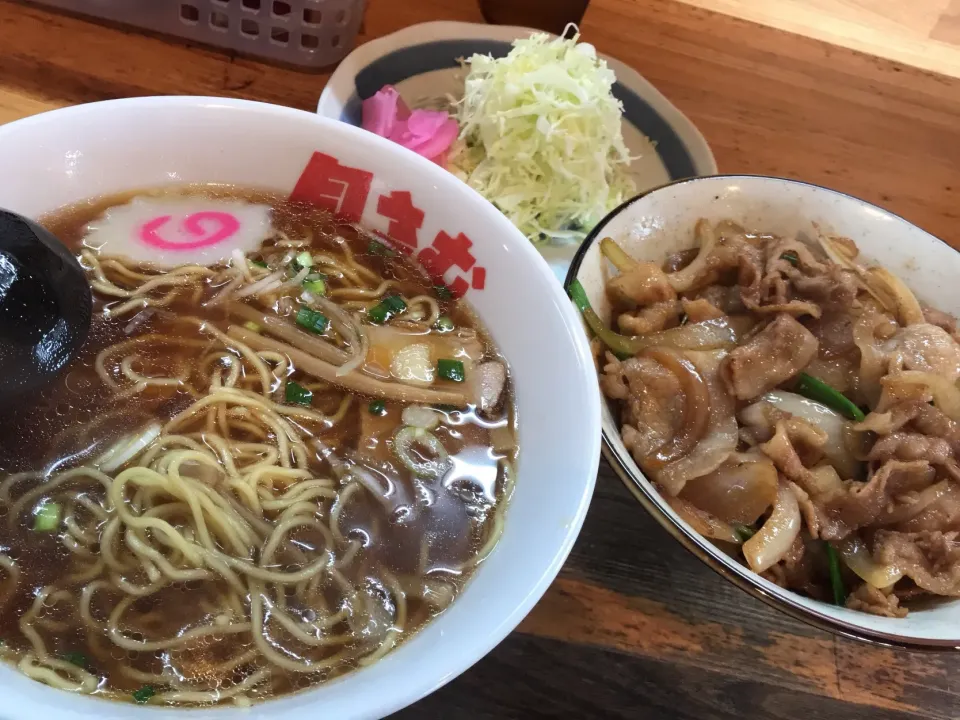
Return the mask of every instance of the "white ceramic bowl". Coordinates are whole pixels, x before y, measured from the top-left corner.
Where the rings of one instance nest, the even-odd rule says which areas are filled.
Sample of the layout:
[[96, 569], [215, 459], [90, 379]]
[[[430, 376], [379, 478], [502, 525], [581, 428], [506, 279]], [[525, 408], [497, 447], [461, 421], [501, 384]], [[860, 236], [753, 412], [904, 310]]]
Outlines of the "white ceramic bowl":
[[519, 428], [518, 480], [499, 545], [450, 609], [381, 661], [329, 684], [243, 710], [227, 708], [204, 710], [157, 709], [72, 695], [33, 682], [7, 666], [0, 666], [1, 718], [14, 720], [54, 717], [60, 720], [202, 717], [286, 720], [309, 718], [374, 718], [396, 711], [441, 686], [474, 663], [506, 636], [536, 603], [560, 569], [581, 526], [592, 493], [599, 457], [599, 398], [593, 365], [580, 323], [545, 262], [519, 232], [490, 204], [436, 165], [392, 143], [342, 123], [297, 110], [238, 100], [164, 97], [111, 101], [55, 111], [0, 127], [0, 166], [8, 170], [0, 179], [0, 206], [35, 218], [58, 207], [103, 194], [182, 183], [226, 183], [291, 193], [315, 152], [325, 153], [340, 164], [371, 175], [366, 202], [352, 202], [363, 195], [363, 182], [346, 189], [337, 181], [312, 187], [362, 209], [366, 226], [387, 229], [387, 220], [377, 214], [378, 198], [393, 191], [408, 191], [425, 216], [418, 235], [423, 248], [440, 232], [469, 235], [477, 266], [487, 268], [484, 289], [471, 289], [466, 296], [508, 361], [516, 388]]
[[[884, 266], [904, 280], [922, 301], [955, 315], [960, 314], [960, 254], [940, 240], [899, 217], [859, 199], [824, 188], [792, 180], [750, 176], [717, 176], [691, 179], [667, 185], [632, 199], [608, 215], [590, 234], [572, 263], [567, 282], [577, 277], [600, 316], [609, 321], [610, 308], [604, 293], [603, 261], [598, 240], [610, 236], [638, 259], [662, 262], [669, 253], [695, 246], [693, 227], [700, 217], [714, 222], [728, 218], [751, 230], [791, 237], [800, 230], [812, 237], [814, 222], [826, 231], [853, 238], [866, 259]], [[798, 618], [839, 634], [890, 644], [921, 648], [954, 648], [960, 646], [960, 600], [949, 601], [929, 609], [913, 610], [906, 619], [882, 618], [816, 601], [783, 589], [753, 573], [697, 533], [668, 506], [631, 457], [623, 443], [611, 404], [602, 400], [604, 455], [642, 504], [674, 537], [717, 572], [766, 602]]]

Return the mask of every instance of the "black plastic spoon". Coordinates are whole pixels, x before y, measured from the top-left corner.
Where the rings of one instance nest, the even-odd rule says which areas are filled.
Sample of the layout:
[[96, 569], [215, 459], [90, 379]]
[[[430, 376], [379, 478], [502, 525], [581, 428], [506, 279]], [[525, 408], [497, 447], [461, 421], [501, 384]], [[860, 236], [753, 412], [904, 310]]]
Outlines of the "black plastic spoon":
[[54, 378], [86, 340], [90, 326], [92, 301], [90, 286], [78, 261], [48, 230], [15, 213], [0, 209], [0, 403], [45, 384]]

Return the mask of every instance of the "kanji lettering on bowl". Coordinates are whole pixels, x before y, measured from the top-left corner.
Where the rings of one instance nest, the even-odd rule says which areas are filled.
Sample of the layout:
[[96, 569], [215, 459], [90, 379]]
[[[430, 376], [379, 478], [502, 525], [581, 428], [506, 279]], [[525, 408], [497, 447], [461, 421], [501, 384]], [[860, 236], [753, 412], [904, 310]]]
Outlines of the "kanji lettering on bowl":
[[471, 286], [477, 290], [483, 290], [485, 286], [486, 272], [486, 268], [479, 266], [475, 266], [473, 270]]
[[330, 210], [351, 222], [359, 222], [363, 214], [373, 178], [373, 173], [361, 169], [343, 165], [334, 157], [320, 152], [315, 152], [309, 160], [290, 197], [291, 200], [312, 203]]
[[[442, 230], [437, 235], [432, 245], [422, 250], [417, 258], [433, 279], [445, 285], [455, 297], [462, 297], [471, 287], [480, 291], [485, 287], [486, 269], [476, 265], [476, 259], [470, 251], [473, 243], [463, 232], [453, 237]], [[444, 281], [445, 276], [453, 267], [465, 272], [473, 270], [470, 281], [459, 275], [449, 282]]]
[[470, 252], [473, 243], [465, 234], [460, 233], [454, 237], [443, 231], [439, 231], [431, 246], [421, 250], [418, 256], [419, 261], [431, 276], [436, 279], [442, 279], [449, 269], [456, 267], [464, 271], [469, 271], [476, 264], [476, 259]]
[[[338, 158], [316, 151], [309, 160], [290, 197], [294, 201], [308, 202], [325, 208], [352, 222], [360, 222], [371, 190], [373, 173], [339, 163]], [[420, 250], [417, 259], [435, 282], [448, 289], [454, 297], [462, 297], [469, 289], [484, 290], [487, 269], [476, 265], [476, 257], [470, 252], [473, 242], [463, 232], [453, 236], [441, 230], [435, 237], [431, 245]], [[412, 195], [409, 191], [394, 190], [377, 198], [376, 212], [389, 221], [387, 231], [383, 236], [405, 254], [414, 255], [419, 244], [418, 232], [423, 227], [425, 212], [413, 204]], [[453, 268], [464, 273], [472, 272], [469, 276], [457, 274], [449, 282], [444, 278]]]
[[470, 287], [469, 283], [463, 278], [458, 276], [451, 282], [447, 284], [447, 287], [453, 297], [458, 298], [458, 299], [464, 296]]
[[413, 204], [411, 193], [407, 191], [394, 191], [387, 195], [380, 196], [377, 207], [377, 213], [390, 220], [387, 233], [388, 237], [395, 241], [399, 248], [408, 254], [414, 253], [418, 245], [418, 231], [422, 226], [425, 213]]

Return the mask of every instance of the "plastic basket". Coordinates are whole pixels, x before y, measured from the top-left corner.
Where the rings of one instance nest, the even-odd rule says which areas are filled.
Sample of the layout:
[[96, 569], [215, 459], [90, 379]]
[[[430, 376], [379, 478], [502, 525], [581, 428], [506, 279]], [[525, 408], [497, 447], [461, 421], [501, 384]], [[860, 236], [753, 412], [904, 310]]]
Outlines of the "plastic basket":
[[359, 30], [367, 0], [29, 0], [33, 4], [136, 27], [193, 42], [206, 44], [261, 58], [311, 69], [321, 68], [336, 63], [348, 53]]

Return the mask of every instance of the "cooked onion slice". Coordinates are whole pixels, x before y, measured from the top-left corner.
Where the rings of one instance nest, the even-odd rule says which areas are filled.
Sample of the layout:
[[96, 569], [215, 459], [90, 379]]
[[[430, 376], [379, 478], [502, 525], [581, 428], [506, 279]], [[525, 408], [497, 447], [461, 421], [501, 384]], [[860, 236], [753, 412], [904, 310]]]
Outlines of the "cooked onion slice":
[[410, 426], [427, 430], [432, 430], [440, 424], [441, 415], [438, 411], [432, 408], [420, 405], [411, 405], [403, 409], [401, 416], [403, 423]]
[[685, 325], [653, 333], [632, 336], [622, 335], [607, 327], [591, 306], [585, 291], [579, 281], [575, 280], [568, 287], [569, 294], [581, 312], [585, 321], [593, 333], [613, 352], [622, 356], [632, 356], [649, 347], [662, 346], [686, 350], [703, 350], [728, 349], [734, 347], [745, 328], [742, 320], [723, 317]]
[[836, 549], [841, 555], [846, 565], [856, 574], [871, 586], [881, 589], [891, 586], [903, 577], [903, 572], [894, 565], [883, 565], [875, 561], [863, 540], [856, 535], [852, 535], [836, 545]]
[[800, 532], [802, 521], [797, 498], [786, 482], [781, 480], [778, 485], [777, 498], [772, 513], [759, 531], [742, 545], [743, 554], [753, 572], [761, 573], [767, 570], [782, 559], [790, 549]]
[[684, 395], [684, 408], [680, 427], [672, 439], [642, 460], [644, 465], [654, 468], [659, 468], [668, 463], [685, 456], [704, 435], [708, 425], [710, 413], [710, 399], [707, 384], [693, 363], [676, 352], [666, 348], [652, 348], [644, 351], [642, 355], [658, 362], [677, 377]]
[[698, 350], [705, 351], [719, 349], [728, 349], [735, 346], [740, 334], [737, 329], [738, 322], [727, 316], [693, 323], [643, 336], [643, 340], [648, 343], [647, 347], [662, 346], [680, 350]]
[[932, 394], [934, 405], [951, 419], [960, 423], [960, 390], [956, 385], [946, 378], [933, 373], [918, 371], [903, 371], [882, 377], [881, 383], [886, 390], [890, 390], [898, 386], [925, 386]]
[[718, 378], [718, 366], [727, 353], [723, 351], [698, 353], [688, 352], [683, 355], [695, 364], [708, 386], [710, 395], [709, 426], [705, 435], [687, 455], [655, 471], [655, 479], [672, 495], [678, 495], [688, 480], [713, 472], [736, 450], [738, 439], [738, 426], [731, 399], [727, 395]]
[[697, 281], [709, 271], [707, 265], [718, 238], [707, 220], [700, 219], [696, 226], [695, 232], [700, 241], [698, 254], [692, 262], [681, 270], [668, 274], [667, 279], [676, 292], [684, 292], [691, 289]]
[[907, 326], [926, 322], [920, 304], [912, 292], [900, 278], [881, 267], [874, 267], [867, 270], [864, 281], [874, 294], [882, 297], [885, 307], [894, 313], [901, 325]]
[[761, 456], [735, 456], [733, 461], [729, 460], [714, 472], [688, 481], [680, 494], [682, 498], [724, 522], [751, 525], [776, 502], [778, 483], [777, 471], [771, 461]]
[[[409, 426], [399, 429], [394, 438], [394, 451], [404, 466], [418, 477], [433, 478], [441, 478], [449, 468], [451, 463], [448, 454], [440, 440], [432, 433], [422, 428]], [[424, 459], [414, 456], [411, 452], [417, 447], [426, 450], [432, 457]], [[417, 455], [424, 454], [418, 450]]]
[[849, 479], [858, 477], [860, 466], [847, 446], [847, 436], [851, 425], [843, 416], [822, 404], [794, 393], [783, 391], [772, 391], [763, 396], [759, 401], [741, 411], [741, 418], [751, 424], [767, 425], [767, 421], [762, 411], [765, 404], [799, 418], [820, 429], [826, 434], [826, 442], [821, 448], [842, 477]]
[[737, 544], [741, 542], [734, 528], [729, 524], [696, 507], [691, 503], [681, 498], [664, 495], [664, 499], [676, 513], [698, 533], [709, 538]]
[[159, 423], [154, 422], [131, 435], [124, 437], [102, 455], [95, 463], [103, 473], [110, 473], [121, 467], [138, 455], [160, 435], [161, 427]]
[[689, 480], [714, 472], [735, 450], [738, 442], [738, 427], [736, 419], [732, 415], [717, 422], [706, 437], [696, 445], [690, 453], [676, 461], [667, 465], [657, 474], [656, 479], [671, 494], [677, 495]]
[[284, 271], [278, 271], [270, 274], [249, 285], [242, 288], [235, 293], [233, 297], [237, 299], [259, 294], [279, 288], [283, 282], [284, 275]]

